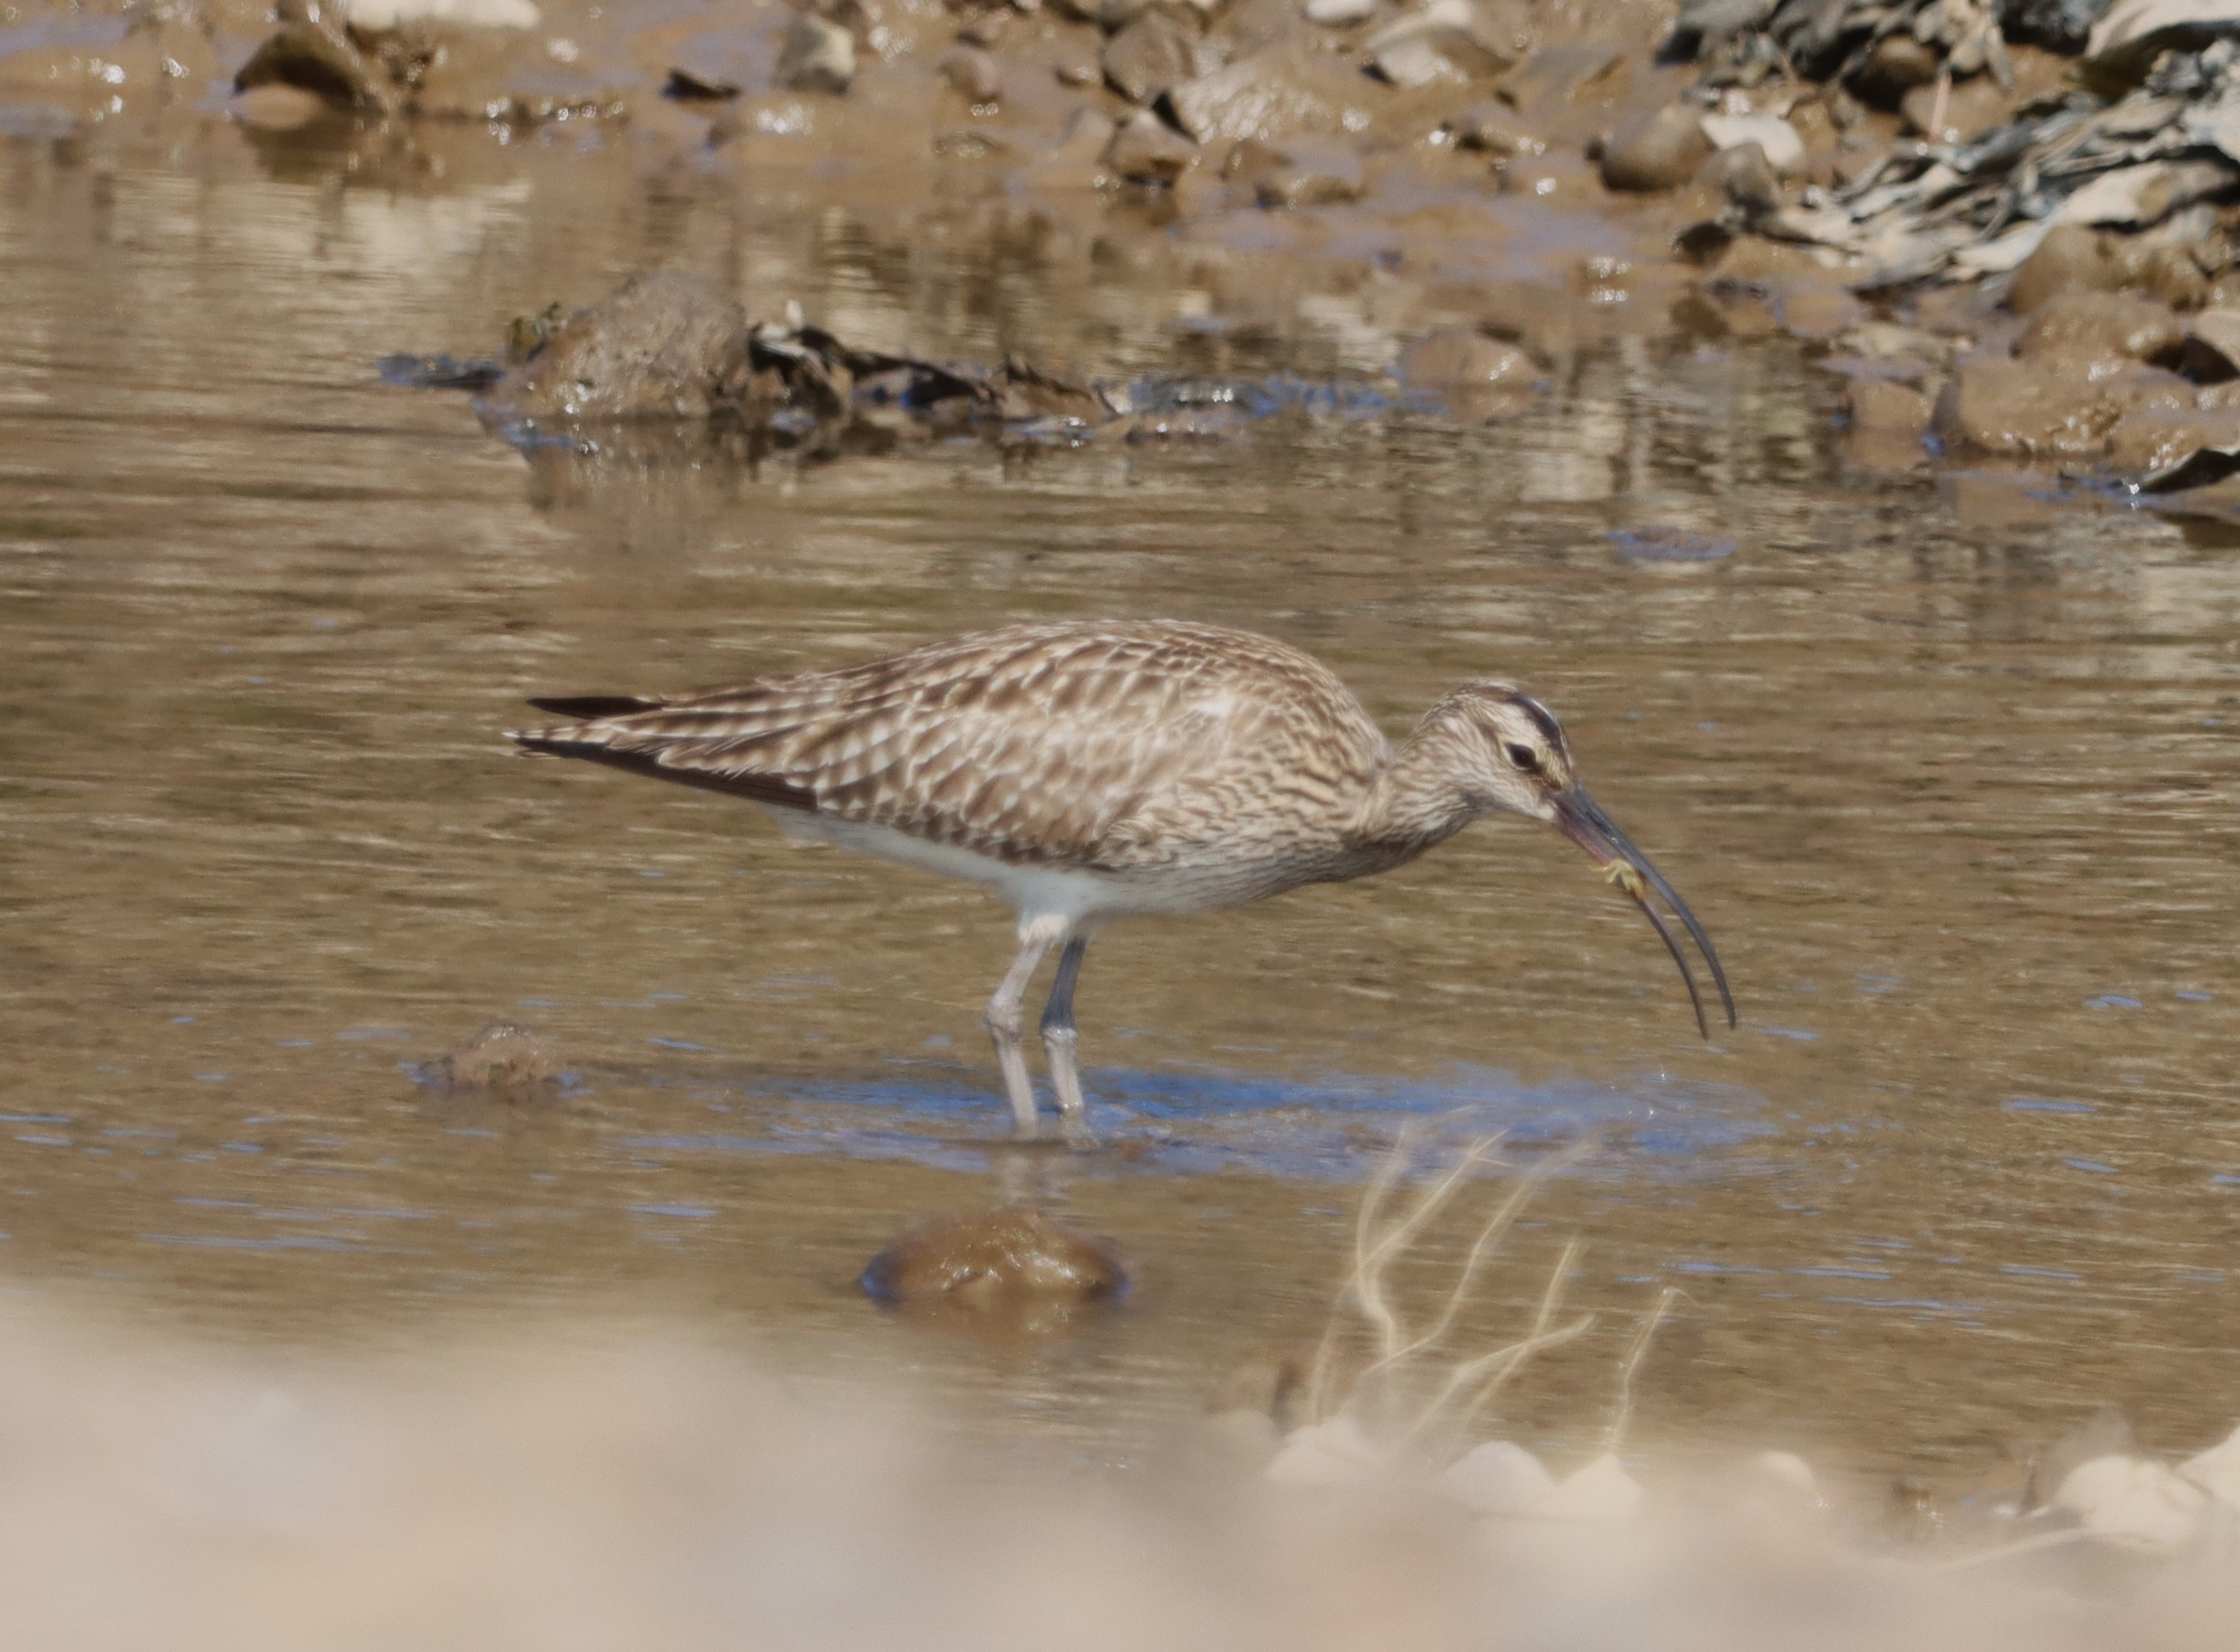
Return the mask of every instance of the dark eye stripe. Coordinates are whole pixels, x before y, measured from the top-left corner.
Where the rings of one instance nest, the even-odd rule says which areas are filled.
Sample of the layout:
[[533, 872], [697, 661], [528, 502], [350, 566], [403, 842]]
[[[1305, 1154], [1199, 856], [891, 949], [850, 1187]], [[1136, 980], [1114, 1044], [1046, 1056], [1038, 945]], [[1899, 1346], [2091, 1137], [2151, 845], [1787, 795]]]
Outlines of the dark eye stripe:
[[1532, 721], [1550, 745], [1556, 745], [1562, 738], [1560, 727], [1551, 713], [1530, 696], [1518, 695], [1515, 703]]

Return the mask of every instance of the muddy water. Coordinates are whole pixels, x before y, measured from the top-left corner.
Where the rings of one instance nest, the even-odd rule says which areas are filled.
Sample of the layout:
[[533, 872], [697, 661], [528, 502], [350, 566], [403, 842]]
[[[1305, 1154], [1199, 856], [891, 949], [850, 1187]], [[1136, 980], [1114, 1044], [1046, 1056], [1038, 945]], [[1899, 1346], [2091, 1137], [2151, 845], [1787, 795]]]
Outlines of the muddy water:
[[[785, 175], [716, 177], [610, 150], [497, 157], [486, 141], [437, 175], [337, 150], [82, 163], [29, 143], [0, 147], [1, 821], [8, 944], [0, 969], [0, 1259], [14, 1288], [185, 1320], [230, 1336], [383, 1347], [520, 1305], [675, 1309], [819, 1382], [909, 1379], [1026, 1438], [1127, 1461], [1227, 1364], [1317, 1327], [1343, 1256], [1355, 1188], [1403, 1123], [1597, 1148], [1551, 1185], [1476, 1310], [1475, 1332], [1510, 1331], [1568, 1236], [1586, 1242], [1572, 1294], [1599, 1322], [1517, 1396], [1513, 1428], [1561, 1442], [1605, 1419], [1614, 1356], [1663, 1286], [1683, 1291], [1641, 1386], [1639, 1427], [1804, 1446], [1862, 1466], [1962, 1475], [2110, 1400], [2173, 1448], [2223, 1431], [2240, 1384], [2240, 1120], [2230, 870], [2239, 852], [2240, 583], [2230, 545], [2042, 481], [1891, 479], [1845, 456], [1828, 385], [1786, 343], [1651, 332], [1563, 357], [1526, 410], [1488, 429], [1422, 416], [1273, 419], [1232, 443], [1005, 456], [977, 444], [747, 470], [684, 453], [522, 456], [479, 431], [463, 400], [381, 386], [371, 363], [390, 350], [487, 350], [512, 315], [593, 296], [646, 260], [694, 268], [873, 343], [991, 359], [1013, 348], [1084, 372], [1366, 373], [1432, 314], [1357, 266], [1166, 240], [1125, 210], [1054, 219], [983, 183], [837, 207]], [[863, 655], [1006, 619], [1097, 613], [1182, 615], [1271, 630], [1330, 659], [1396, 729], [1457, 677], [1513, 675], [1560, 709], [1596, 792], [1673, 876], [1723, 944], [1744, 1024], [1703, 1044], [1656, 941], [1568, 848], [1523, 826], [1478, 829], [1402, 874], [1230, 916], [1113, 932], [1093, 953], [1081, 1005], [1100, 1155], [1008, 1150], [976, 1017], [1010, 950], [1002, 915], [972, 890], [785, 843], [744, 806], [506, 753], [525, 694], [674, 689]], [[1064, 1338], [990, 1342], [883, 1318], [851, 1286], [861, 1263], [907, 1220], [1025, 1190], [1123, 1240], [1143, 1269], [1130, 1306]], [[547, 1104], [478, 1103], [418, 1089], [406, 1069], [494, 1017], [530, 1021], [558, 1037], [574, 1078]]]

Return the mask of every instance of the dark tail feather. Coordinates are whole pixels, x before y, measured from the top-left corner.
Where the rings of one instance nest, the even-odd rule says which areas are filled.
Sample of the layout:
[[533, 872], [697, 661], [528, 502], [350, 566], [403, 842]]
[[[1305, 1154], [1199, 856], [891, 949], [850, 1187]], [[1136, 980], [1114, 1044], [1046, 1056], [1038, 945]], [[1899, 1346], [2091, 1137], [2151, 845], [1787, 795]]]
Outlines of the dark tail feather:
[[578, 721], [591, 721], [623, 716], [658, 709], [663, 703], [659, 700], [623, 696], [590, 696], [573, 697], [533, 697], [527, 702], [534, 708]]

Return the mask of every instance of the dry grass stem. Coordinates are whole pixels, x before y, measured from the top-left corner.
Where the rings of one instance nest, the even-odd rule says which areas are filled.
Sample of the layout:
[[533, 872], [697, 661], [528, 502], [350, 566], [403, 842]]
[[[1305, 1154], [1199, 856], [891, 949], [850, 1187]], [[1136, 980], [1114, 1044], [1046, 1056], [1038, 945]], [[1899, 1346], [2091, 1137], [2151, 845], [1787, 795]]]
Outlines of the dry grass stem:
[[[1408, 1420], [1397, 1430], [1399, 1442], [1411, 1444], [1443, 1422], [1463, 1429], [1481, 1413], [1506, 1381], [1532, 1356], [1580, 1335], [1593, 1322], [1590, 1316], [1559, 1327], [1554, 1323], [1580, 1248], [1569, 1243], [1541, 1298], [1532, 1326], [1522, 1340], [1450, 1364], [1427, 1400], [1410, 1396], [1410, 1378], [1444, 1345], [1487, 1262], [1544, 1178], [1582, 1156], [1583, 1149], [1569, 1149], [1531, 1167], [1509, 1189], [1469, 1246], [1437, 1310], [1421, 1329], [1412, 1329], [1393, 1300], [1389, 1272], [1425, 1229], [1454, 1199], [1476, 1169], [1497, 1163], [1498, 1136], [1476, 1142], [1388, 1220], [1395, 1192], [1414, 1159], [1417, 1132], [1408, 1128], [1365, 1185], [1356, 1224], [1354, 1260], [1317, 1346], [1307, 1386], [1307, 1415], [1319, 1421], [1348, 1406], [1364, 1407], [1374, 1398], [1384, 1412], [1403, 1411]], [[1340, 1403], [1329, 1402], [1343, 1326], [1349, 1310], [1368, 1329], [1373, 1351], [1367, 1365], [1351, 1377]]]
[[1606, 1449], [1614, 1453], [1619, 1449], [1630, 1420], [1633, 1404], [1633, 1383], [1637, 1369], [1645, 1357], [1657, 1329], [1680, 1292], [1677, 1288], [1665, 1287], [1637, 1331], [1621, 1363], [1617, 1409], [1606, 1441]]

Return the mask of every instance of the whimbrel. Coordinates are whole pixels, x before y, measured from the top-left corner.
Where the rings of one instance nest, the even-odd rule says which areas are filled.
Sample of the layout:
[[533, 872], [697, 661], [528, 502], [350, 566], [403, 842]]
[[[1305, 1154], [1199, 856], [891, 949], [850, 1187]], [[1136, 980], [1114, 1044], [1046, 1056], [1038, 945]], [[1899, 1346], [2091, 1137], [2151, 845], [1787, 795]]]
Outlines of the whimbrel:
[[1580, 785], [1561, 725], [1542, 703], [1506, 682], [1470, 682], [1443, 696], [1396, 747], [1336, 676], [1310, 656], [1269, 637], [1206, 624], [1155, 621], [1029, 623], [967, 636], [852, 667], [789, 675], [677, 699], [600, 696], [531, 701], [570, 723], [510, 736], [531, 752], [582, 758], [761, 803], [786, 831], [983, 883], [1017, 910], [1019, 951], [988, 1006], [987, 1022], [1020, 1135], [1033, 1135], [1037, 1114], [1023, 1050], [1022, 1002], [1039, 963], [1056, 947], [1059, 960], [1039, 1028], [1060, 1112], [1077, 1123], [1083, 1109], [1072, 1001], [1085, 949], [1097, 929], [1118, 918], [1233, 907], [1309, 883], [1363, 878], [1408, 862], [1483, 815], [1510, 812], [1552, 825], [1581, 846], [1647, 916], [1678, 966], [1705, 1036], [1703, 1002], [1686, 954], [1650, 896], [1661, 897], [1703, 954], [1732, 1026], [1734, 1004], [1710, 938], [1677, 892]]

